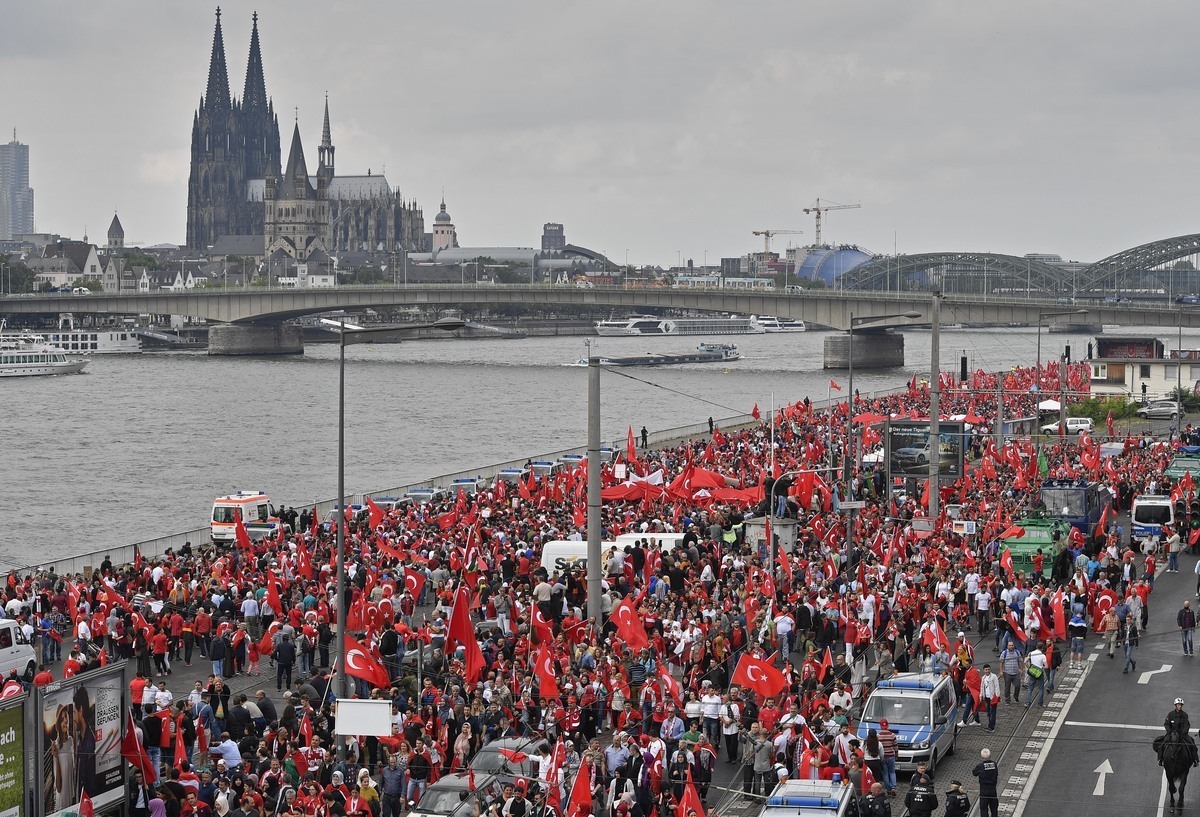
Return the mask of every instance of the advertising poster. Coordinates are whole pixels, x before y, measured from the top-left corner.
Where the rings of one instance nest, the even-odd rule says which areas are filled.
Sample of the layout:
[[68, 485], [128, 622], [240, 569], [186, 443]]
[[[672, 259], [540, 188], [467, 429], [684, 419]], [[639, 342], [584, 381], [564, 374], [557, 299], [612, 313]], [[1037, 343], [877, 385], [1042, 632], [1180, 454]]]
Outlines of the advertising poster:
[[82, 792], [87, 791], [96, 811], [123, 798], [123, 762], [121, 748], [123, 672], [100, 670], [46, 687], [41, 694], [41, 793], [46, 817], [77, 815]]
[[[931, 444], [928, 421], [893, 421], [889, 423], [887, 437], [888, 468], [892, 476], [926, 476], [929, 471], [929, 462], [935, 451], [935, 447]], [[963, 463], [965, 426], [962, 422], [942, 421], [939, 425], [939, 444], [936, 448], [937, 454], [940, 458], [939, 472], [942, 480], [951, 481], [960, 477], [963, 471]]]
[[26, 792], [24, 766], [24, 710], [22, 702], [0, 709], [0, 817], [18, 817], [25, 812], [21, 806]]

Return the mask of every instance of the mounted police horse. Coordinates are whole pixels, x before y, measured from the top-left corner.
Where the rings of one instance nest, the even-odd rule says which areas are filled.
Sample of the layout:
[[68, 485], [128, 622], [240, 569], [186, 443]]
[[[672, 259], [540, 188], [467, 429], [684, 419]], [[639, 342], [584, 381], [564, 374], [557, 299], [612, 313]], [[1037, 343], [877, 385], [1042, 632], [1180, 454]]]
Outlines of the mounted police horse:
[[[1184, 793], [1190, 768], [1197, 763], [1197, 746], [1187, 737], [1182, 738], [1176, 733], [1156, 737], [1153, 746], [1160, 759], [1167, 781], [1170, 798], [1170, 813], [1182, 814]], [[1175, 797], [1178, 788], [1178, 799]]]

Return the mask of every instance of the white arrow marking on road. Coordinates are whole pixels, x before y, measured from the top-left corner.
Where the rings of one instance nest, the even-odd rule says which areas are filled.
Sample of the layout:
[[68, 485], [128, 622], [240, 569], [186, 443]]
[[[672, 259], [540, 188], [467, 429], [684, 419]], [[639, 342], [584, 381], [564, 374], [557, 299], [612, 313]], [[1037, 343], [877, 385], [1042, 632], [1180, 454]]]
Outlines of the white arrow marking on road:
[[1156, 670], [1143, 672], [1140, 676], [1137, 683], [1140, 684], [1148, 684], [1152, 676], [1162, 673], [1169, 672], [1172, 668], [1172, 664], [1164, 664], [1160, 669]]
[[1101, 765], [1094, 770], [1099, 776], [1093, 792], [1093, 796], [1103, 796], [1105, 791], [1105, 786], [1106, 776], [1114, 771], [1108, 759], [1106, 759]]

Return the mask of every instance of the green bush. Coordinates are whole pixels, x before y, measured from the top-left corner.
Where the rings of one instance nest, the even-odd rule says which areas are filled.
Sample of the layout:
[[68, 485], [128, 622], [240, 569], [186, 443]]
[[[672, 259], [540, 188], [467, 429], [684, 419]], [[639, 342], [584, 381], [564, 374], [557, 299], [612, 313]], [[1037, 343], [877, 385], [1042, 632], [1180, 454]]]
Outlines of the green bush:
[[1140, 404], [1128, 402], [1123, 396], [1116, 396], [1105, 398], [1091, 398], [1071, 403], [1068, 407], [1069, 416], [1089, 417], [1098, 425], [1104, 424], [1110, 411], [1114, 420], [1135, 416]]

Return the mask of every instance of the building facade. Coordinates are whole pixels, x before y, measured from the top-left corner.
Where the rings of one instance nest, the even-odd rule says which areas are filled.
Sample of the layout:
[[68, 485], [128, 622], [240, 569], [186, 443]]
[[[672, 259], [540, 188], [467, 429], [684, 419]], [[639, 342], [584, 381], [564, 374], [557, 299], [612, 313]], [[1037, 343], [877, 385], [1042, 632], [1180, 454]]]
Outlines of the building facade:
[[17, 142], [15, 129], [12, 141], [6, 144], [0, 144], [0, 240], [10, 240], [18, 236], [34, 233], [34, 193], [29, 184], [29, 145]]

